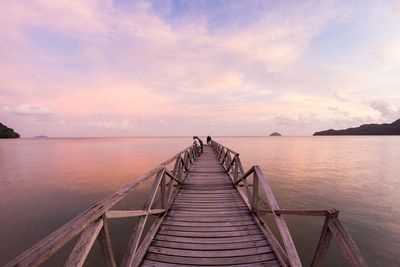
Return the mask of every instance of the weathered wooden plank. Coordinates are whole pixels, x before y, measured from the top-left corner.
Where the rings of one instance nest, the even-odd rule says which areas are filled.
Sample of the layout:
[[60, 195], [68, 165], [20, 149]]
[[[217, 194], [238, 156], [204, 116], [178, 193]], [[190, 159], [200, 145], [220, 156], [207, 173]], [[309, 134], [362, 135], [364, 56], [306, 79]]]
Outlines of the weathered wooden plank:
[[186, 203], [188, 204], [192, 204], [207, 205], [216, 204], [218, 205], [222, 203], [223, 204], [233, 204], [231, 205], [242, 204], [243, 202], [243, 200], [238, 197], [237, 198], [233, 198], [231, 202], [227, 202], [217, 201], [213, 199], [191, 198], [179, 198], [175, 199], [175, 204], [178, 205]]
[[172, 220], [178, 221], [195, 222], [223, 222], [242, 221], [251, 221], [251, 217], [250, 219], [249, 216], [245, 215], [241, 216], [233, 216], [223, 217], [219, 216], [215, 217], [216, 216], [201, 217], [189, 216], [191, 217], [183, 216], [173, 216], [167, 215], [167, 219]]
[[226, 243], [243, 242], [247, 242], [261, 240], [265, 240], [265, 237], [261, 234], [260, 234], [245, 236], [229, 237], [231, 236], [219, 237], [190, 237], [174, 236], [161, 234], [157, 234], [155, 237], [156, 240], [167, 241], [175, 242], [196, 243], [206, 243], [204, 244], [211, 243]]
[[227, 232], [233, 231], [254, 230], [259, 229], [258, 225], [254, 224], [253, 225], [235, 226], [224, 226], [226, 227], [220, 226], [216, 227], [204, 226], [195, 226], [197, 227], [191, 226], [180, 226], [162, 225], [160, 229], [176, 231], [180, 231], [201, 232], [222, 232], [229, 231]]
[[261, 232], [259, 229], [253, 230], [234, 231], [228, 232], [198, 232], [178, 231], [160, 229], [158, 233], [161, 234], [173, 236], [190, 237], [227, 237], [225, 236], [233, 237], [237, 237], [254, 235], [261, 234]]
[[[202, 266], [200, 265], [192, 265], [178, 264], [155, 261], [145, 259], [142, 263], [142, 266], [147, 267], [187, 267]], [[265, 261], [254, 263], [238, 264], [232, 265], [235, 267], [281, 267], [280, 263], [276, 260], [271, 260], [269, 261]]]
[[[201, 208], [203, 209], [197, 208], [193, 208], [188, 207], [184, 208], [174, 208], [174, 211], [179, 212], [189, 212], [196, 213], [196, 216], [207, 216], [210, 214], [221, 213], [217, 215], [225, 214], [223, 215], [232, 214], [236, 214], [234, 215], [241, 214], [249, 214], [247, 207], [239, 207], [231, 208], [235, 210], [233, 211], [227, 211], [227, 208], [220, 207], [214, 208], [211, 207], [207, 208]], [[243, 213], [238, 213], [239, 211]]]
[[153, 253], [168, 255], [184, 257], [194, 257], [209, 258], [232, 257], [237, 257], [255, 255], [272, 252], [272, 249], [268, 246], [257, 247], [251, 248], [247, 248], [235, 250], [220, 250], [212, 251], [196, 250], [180, 249], [160, 247], [154, 246], [153, 245], [149, 247], [148, 252]]
[[183, 243], [179, 242], [161, 241], [156, 240], [152, 242], [152, 246], [171, 248], [179, 249], [196, 250], [234, 250], [238, 249], [251, 248], [265, 246], [269, 245], [267, 241], [263, 240], [243, 242], [225, 243], [221, 244], [217, 243], [212, 244], [200, 243]]
[[183, 257], [166, 255], [153, 253], [146, 253], [145, 259], [165, 262], [182, 264], [203, 265], [226, 265], [243, 264], [259, 262], [277, 259], [273, 253], [266, 253], [257, 255], [253, 255], [244, 257], [229, 257], [219, 258]]
[[247, 210], [228, 210], [218, 211], [214, 211], [211, 213], [208, 211], [199, 211], [201, 210], [195, 211], [177, 210], [173, 210], [169, 212], [170, 217], [171, 216], [186, 216], [190, 217], [207, 216], [211, 215], [211, 216], [215, 217], [220, 216], [224, 217], [234, 215], [248, 215], [251, 213]]
[[65, 264], [66, 267], [73, 267], [78, 266], [78, 267], [82, 266], [88, 254], [100, 231], [103, 226], [103, 220], [101, 219], [92, 223], [84, 230], [74, 248], [70, 254], [69, 258]]
[[167, 225], [186, 226], [190, 226], [194, 227], [198, 226], [211, 227], [221, 227], [228, 226], [226, 227], [233, 226], [248, 225], [252, 225], [257, 224], [252, 220], [251, 219], [244, 221], [238, 221], [224, 222], [226, 221], [220, 222], [192, 222], [169, 220], [165, 219], [167, 220], [164, 220], [163, 225]]
[[208, 186], [203, 185], [195, 184], [197, 185], [193, 185], [189, 184], [191, 185], [184, 185], [182, 188], [182, 190], [186, 191], [207, 191], [218, 192], [218, 190], [227, 190], [231, 191], [236, 189], [233, 187], [235, 186], [227, 184], [229, 185], [214, 184], [213, 186], [206, 185]]
[[233, 189], [198, 189], [194, 190], [190, 189], [182, 189], [180, 193], [183, 194], [220, 194], [224, 194], [229, 195], [238, 193]]
[[228, 195], [230, 194], [225, 195], [221, 195], [205, 194], [201, 195], [193, 194], [188, 195], [190, 194], [184, 195], [182, 194], [178, 196], [177, 197], [178, 202], [180, 200], [206, 200], [216, 202], [229, 202], [231, 201], [229, 200], [236, 201], [240, 200], [238, 195]]
[[232, 199], [240, 197], [239, 193], [234, 191], [225, 193], [211, 193], [213, 192], [207, 193], [191, 193], [183, 191], [177, 195], [178, 198], [193, 198], [212, 199], [219, 199], [223, 198], [225, 199], [230, 198]]
[[177, 197], [174, 204], [178, 204], [181, 202], [183, 203], [187, 201], [193, 202], [191, 201], [204, 202], [208, 202], [217, 204], [218, 203], [224, 203], [226, 204], [231, 203], [235, 203], [239, 202], [244, 203], [242, 199], [241, 199], [239, 195], [218, 196], [213, 195], [207, 196], [200, 196], [186, 195], [184, 196], [180, 195], [182, 196], [177, 196]]
[[230, 209], [234, 210], [230, 212], [241, 211], [245, 211], [247, 215], [248, 211], [248, 210], [247, 206], [235, 206], [227, 207], [215, 206], [217, 207], [211, 206], [211, 205], [207, 207], [187, 206], [175, 206], [175, 204], [172, 208], [177, 211], [181, 211], [200, 212], [212, 213], [222, 211], [226, 212], [226, 211]]

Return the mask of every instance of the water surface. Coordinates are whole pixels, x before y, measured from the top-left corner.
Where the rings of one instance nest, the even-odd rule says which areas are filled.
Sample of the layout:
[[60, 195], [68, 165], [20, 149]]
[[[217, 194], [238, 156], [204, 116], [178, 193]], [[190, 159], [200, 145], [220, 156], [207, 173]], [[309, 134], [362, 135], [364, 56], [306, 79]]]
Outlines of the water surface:
[[[400, 137], [217, 137], [214, 139], [238, 152], [246, 169], [255, 164], [260, 165], [277, 198], [281, 208], [336, 208], [340, 210], [340, 219], [354, 238], [371, 266], [399, 266], [398, 253], [400, 249], [400, 196], [397, 191], [400, 187]], [[191, 143], [191, 138], [96, 138], [0, 140], [0, 229], [0, 265], [4, 264], [90, 206], [183, 149]], [[309, 265], [324, 221], [316, 217], [304, 218], [295, 216], [286, 218], [305, 267]], [[121, 260], [124, 247], [129, 237], [126, 233], [132, 230], [135, 220], [111, 221], [111, 231], [116, 257]], [[120, 205], [125, 208], [140, 208], [149, 186], [148, 182], [137, 189]], [[344, 262], [334, 242], [326, 260], [326, 266], [341, 266]], [[96, 258], [96, 245], [88, 260], [88, 266], [100, 266], [101, 262]], [[61, 260], [67, 255], [67, 251], [55, 256], [45, 265], [59, 265]]]

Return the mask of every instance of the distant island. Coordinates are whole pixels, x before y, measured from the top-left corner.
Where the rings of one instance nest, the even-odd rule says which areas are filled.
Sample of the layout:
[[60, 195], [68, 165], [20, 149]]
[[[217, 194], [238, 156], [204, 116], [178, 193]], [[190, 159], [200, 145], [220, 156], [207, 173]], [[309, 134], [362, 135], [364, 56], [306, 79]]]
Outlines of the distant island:
[[269, 135], [270, 136], [283, 136], [281, 134], [277, 132], [274, 132]]
[[40, 136], [35, 136], [32, 138], [39, 139], [44, 139], [49, 138], [47, 136], [43, 135], [38, 135]]
[[324, 131], [316, 132], [312, 135], [316, 136], [337, 135], [400, 135], [400, 118], [392, 123], [376, 124], [365, 124], [358, 127], [339, 130], [335, 130], [331, 129]]
[[1, 123], [0, 124], [0, 138], [19, 138], [20, 136], [19, 134], [15, 132], [12, 128], [9, 128]]

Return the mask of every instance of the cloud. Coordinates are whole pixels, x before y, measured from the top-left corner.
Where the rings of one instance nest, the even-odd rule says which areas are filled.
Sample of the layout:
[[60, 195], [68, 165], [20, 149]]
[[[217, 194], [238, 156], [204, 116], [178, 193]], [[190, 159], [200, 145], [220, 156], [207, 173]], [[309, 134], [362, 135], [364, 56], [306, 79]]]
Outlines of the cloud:
[[85, 126], [100, 128], [113, 129], [126, 129], [135, 128], [136, 125], [130, 120], [125, 118], [126, 119], [118, 120], [101, 120], [91, 121], [85, 122]]
[[318, 118], [313, 114], [308, 114], [310, 115], [300, 115], [296, 117], [280, 116], [275, 117], [275, 121], [276, 125], [281, 126], [291, 126], [289, 127], [298, 126], [302, 126], [300, 127], [309, 126], [317, 123], [321, 120]]
[[374, 100], [369, 102], [369, 106], [373, 109], [379, 112], [382, 118], [388, 120], [394, 120], [399, 118], [400, 116], [400, 108], [396, 109], [392, 107], [387, 103], [383, 101], [378, 100]]
[[[171, 2], [159, 5], [165, 8], [160, 12], [158, 2], [139, 1], [61, 0], [34, 0], [22, 2], [16, 1], [0, 2], [0, 8], [7, 10], [0, 18], [0, 58], [0, 105], [14, 108], [3, 109], [8, 115], [46, 117], [55, 116], [69, 125], [93, 129], [91, 135], [101, 134], [102, 129], [145, 134], [155, 132], [159, 125], [165, 123], [179, 134], [190, 119], [200, 125], [210, 125], [214, 127], [228, 123], [232, 128], [253, 130], [257, 129], [256, 122], [262, 120], [283, 125], [293, 125], [294, 130], [317, 121], [327, 121], [348, 112], [349, 118], [359, 112], [361, 117], [372, 110], [359, 102], [372, 98], [364, 91], [377, 88], [370, 80], [370, 69], [355, 69], [347, 61], [349, 55], [341, 53], [341, 46], [336, 49], [347, 62], [343, 67], [323, 60], [324, 55], [309, 56], [319, 50], [318, 37], [330, 43], [342, 29], [334, 28], [353, 18], [352, 5], [347, 2], [330, 0], [319, 3], [312, 1], [281, 1], [274, 3], [267, 1], [229, 1], [229, 6], [211, 1], [190, 2], [182, 7]], [[373, 48], [382, 52], [377, 56], [390, 63], [391, 56], [396, 54], [396, 40], [384, 49], [378, 45]], [[390, 80], [373, 73], [378, 85]], [[394, 82], [381, 90], [397, 93]], [[141, 122], [140, 117], [147, 117], [147, 123]], [[31, 103], [21, 108], [19, 103]], [[357, 67], [364, 68], [364, 64], [356, 63]], [[99, 113], [106, 114], [101, 117], [93, 117]], [[336, 112], [328, 107], [338, 107]]]
[[22, 116], [29, 116], [40, 117], [49, 116], [54, 114], [53, 111], [49, 108], [45, 106], [35, 107], [25, 104], [15, 107], [4, 107], [3, 110], [11, 114]]

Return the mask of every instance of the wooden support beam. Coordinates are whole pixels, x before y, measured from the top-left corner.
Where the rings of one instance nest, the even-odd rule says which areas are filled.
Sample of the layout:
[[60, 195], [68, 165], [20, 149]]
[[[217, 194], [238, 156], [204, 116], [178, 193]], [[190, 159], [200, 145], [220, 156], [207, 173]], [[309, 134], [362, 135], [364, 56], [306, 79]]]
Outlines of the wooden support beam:
[[229, 171], [235, 162], [235, 157], [231, 160], [230, 161], [230, 162], [226, 170], [228, 173]]
[[110, 267], [115, 267], [117, 266], [112, 248], [108, 225], [105, 215], [103, 215], [102, 218], [103, 222], [103, 226], [98, 236], [98, 238], [100, 245], [102, 253], [106, 261], [107, 266]]
[[339, 246], [343, 252], [347, 260], [351, 266], [356, 267], [366, 267], [368, 266], [365, 259], [361, 253], [359, 249], [352, 238], [344, 228], [343, 226], [337, 218], [330, 218], [328, 225], [330, 230], [335, 238]]
[[180, 181], [175, 178], [173, 179], [167, 174], [169, 173], [166, 169], [166, 174], [171, 178], [170, 182], [169, 182], [166, 194], [167, 202], [166, 200], [167, 205], [172, 201], [171, 197], [173, 194], [174, 189], [173, 191], [174, 187], [175, 189], [175, 183], [173, 182], [177, 182], [177, 185], [180, 185], [181, 183]]
[[258, 198], [259, 198], [258, 194], [259, 182], [259, 178], [256, 172], [254, 172], [253, 175], [253, 189], [251, 203], [251, 207], [253, 212], [257, 210], [258, 206], [257, 207], [258, 202]]
[[185, 171], [188, 172], [189, 170], [187, 165], [185, 161], [186, 160], [181, 158], [181, 160], [182, 166], [183, 166]]
[[229, 168], [229, 164], [230, 164], [232, 160], [230, 152], [228, 152], [227, 155], [226, 159], [224, 163], [226, 171], [229, 172], [230, 166]]
[[65, 262], [65, 267], [78, 267], [83, 266], [83, 264], [86, 259], [88, 254], [100, 231], [103, 226], [103, 220], [101, 219], [91, 223], [82, 233], [77, 243], [71, 253], [66, 263]]
[[239, 157], [240, 156], [236, 155], [235, 156], [233, 160], [235, 162], [231, 164], [234, 164], [233, 174], [234, 182], [236, 182], [239, 176], [239, 167], [237, 161], [238, 163]]
[[170, 178], [174, 180], [180, 184], [183, 183], [179, 180], [172, 174], [167, 170], [166, 170], [165, 174], [170, 177]]
[[181, 160], [177, 157], [175, 161], [173, 170], [172, 172], [174, 176], [176, 176], [179, 168], [180, 161]]
[[166, 179], [165, 175], [166, 173], [165, 170], [161, 179], [160, 186], [160, 196], [161, 208], [164, 209], [166, 205]]
[[252, 167], [244, 174], [235, 182], [236, 185], [240, 183], [241, 181], [245, 179], [251, 174], [254, 172], [254, 166]]
[[337, 213], [330, 215], [329, 212], [326, 216], [324, 224], [322, 230], [319, 242], [317, 248], [315, 252], [311, 266], [314, 267], [318, 267], [322, 266], [323, 260], [328, 250], [332, 237], [332, 233], [330, 229], [329, 228], [329, 220], [330, 220], [332, 216], [338, 216], [338, 213]]

